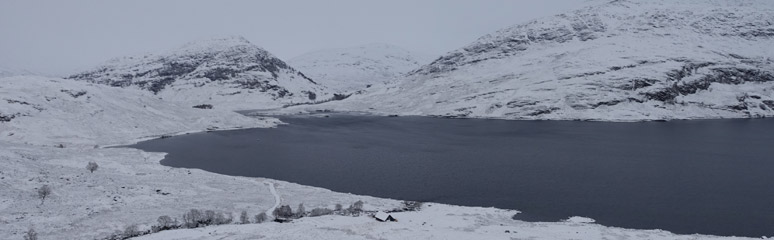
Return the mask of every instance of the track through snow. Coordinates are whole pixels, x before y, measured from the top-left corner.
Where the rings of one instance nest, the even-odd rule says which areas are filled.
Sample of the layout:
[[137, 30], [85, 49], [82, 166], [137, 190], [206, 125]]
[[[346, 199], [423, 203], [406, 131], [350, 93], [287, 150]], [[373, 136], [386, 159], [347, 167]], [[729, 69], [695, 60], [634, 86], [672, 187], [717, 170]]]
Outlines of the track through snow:
[[265, 212], [267, 213], [265, 214], [269, 215], [280, 205], [281, 201], [281, 199], [279, 195], [276, 190], [275, 183], [269, 181], [265, 181], [264, 184], [266, 184], [269, 188], [270, 191], [274, 197], [275, 201], [275, 204]]

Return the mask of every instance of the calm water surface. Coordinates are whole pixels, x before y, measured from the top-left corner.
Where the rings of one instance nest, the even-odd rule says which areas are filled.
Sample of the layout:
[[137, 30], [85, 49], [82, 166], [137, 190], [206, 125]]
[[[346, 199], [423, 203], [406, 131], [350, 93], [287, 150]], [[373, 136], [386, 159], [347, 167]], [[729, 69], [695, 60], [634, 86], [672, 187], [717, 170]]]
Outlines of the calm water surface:
[[202, 133], [148, 141], [132, 146], [143, 150], [169, 153], [161, 164], [176, 167], [197, 168], [221, 174], [272, 178], [344, 192], [381, 197], [472, 206], [490, 206], [524, 211], [519, 218], [530, 221], [555, 221], [572, 216], [592, 217], [604, 225], [643, 229], [663, 229], [678, 233], [694, 233], [759, 237], [774, 235], [774, 120], [715, 120], [627, 123], [555, 121], [521, 121], [444, 119], [420, 117], [390, 117], [334, 115], [329, 118], [309, 117], [281, 117], [288, 124], [272, 129], [251, 129]]

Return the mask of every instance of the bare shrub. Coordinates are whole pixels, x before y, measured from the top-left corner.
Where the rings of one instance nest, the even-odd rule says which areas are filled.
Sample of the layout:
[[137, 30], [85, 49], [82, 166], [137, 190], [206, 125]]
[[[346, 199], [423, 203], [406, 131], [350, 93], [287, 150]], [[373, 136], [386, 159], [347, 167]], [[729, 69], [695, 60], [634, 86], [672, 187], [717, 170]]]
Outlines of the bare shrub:
[[315, 217], [320, 216], [333, 214], [333, 210], [326, 208], [316, 208], [312, 210], [309, 216], [311, 217]]
[[139, 227], [135, 224], [133, 224], [128, 226], [124, 229], [123, 236], [124, 238], [128, 238], [140, 236], [143, 233], [139, 231]]
[[288, 205], [284, 205], [280, 207], [275, 209], [272, 213], [276, 220], [277, 219], [285, 219], [292, 218], [293, 216], [293, 212], [290, 206]]
[[422, 202], [414, 201], [405, 201], [403, 202], [402, 203], [404, 212], [405, 211], [418, 211], [422, 209], [423, 203]]
[[351, 205], [350, 206], [348, 210], [353, 213], [358, 213], [362, 211], [363, 210], [364, 202], [360, 200], [357, 201]]
[[162, 216], [161, 216], [157, 219], [158, 225], [153, 227], [152, 226], [152, 231], [155, 232], [172, 229], [177, 228], [179, 224], [176, 219], [173, 220], [172, 218], [166, 215]]
[[46, 197], [50, 196], [50, 195], [52, 192], [51, 188], [47, 185], [44, 185], [37, 190], [38, 196], [41, 200], [41, 204], [43, 204], [46, 198]]
[[28, 228], [30, 229], [26, 232], [25, 233], [23, 237], [24, 240], [38, 240], [37, 234], [33, 228]]
[[250, 223], [248, 215], [246, 210], [242, 210], [240, 214], [240, 224], [246, 224]]
[[305, 207], [304, 207], [303, 203], [300, 203], [297, 208], [297, 210], [295, 216], [296, 218], [300, 218], [306, 215]]
[[99, 166], [98, 165], [96, 162], [89, 162], [86, 167], [86, 169], [90, 171], [92, 173], [97, 170]]
[[265, 222], [268, 218], [267, 214], [264, 212], [262, 212], [258, 214], [254, 217], [255, 219], [255, 223], [261, 223]]
[[204, 213], [204, 215], [202, 223], [205, 225], [212, 225], [215, 221], [216, 217], [216, 213], [214, 211], [210, 210], [205, 210]]
[[225, 214], [221, 212], [217, 212], [214, 216], [210, 223], [212, 225], [221, 225], [228, 224], [232, 222], [233, 222], [233, 214], [231, 213]]
[[183, 226], [187, 228], [195, 228], [201, 226], [199, 225], [203, 225], [204, 215], [200, 210], [196, 209], [192, 209], [188, 212], [183, 214], [182, 218], [183, 220]]
[[336, 204], [335, 207], [335, 209], [333, 210], [338, 211], [342, 211], [343, 207], [341, 204]]

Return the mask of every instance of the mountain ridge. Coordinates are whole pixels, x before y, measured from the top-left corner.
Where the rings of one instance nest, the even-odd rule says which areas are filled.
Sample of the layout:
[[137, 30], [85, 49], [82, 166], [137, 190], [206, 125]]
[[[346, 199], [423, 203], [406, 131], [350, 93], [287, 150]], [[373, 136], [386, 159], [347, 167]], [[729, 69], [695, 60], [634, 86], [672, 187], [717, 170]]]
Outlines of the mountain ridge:
[[343, 48], [325, 49], [311, 52], [292, 58], [288, 62], [309, 75], [321, 83], [334, 89], [342, 91], [353, 91], [363, 89], [369, 86], [395, 80], [403, 75], [429, 61], [429, 57], [409, 51], [398, 46], [382, 43], [372, 43], [353, 47]]
[[370, 91], [345, 103], [328, 105], [343, 110], [367, 110], [392, 114], [514, 119], [561, 119], [622, 121], [707, 118], [741, 118], [774, 116], [774, 48], [774, 3], [764, 1], [681, 1], [676, 3], [662, 0], [646, 1], [620, 0], [591, 5], [577, 10], [508, 27], [480, 38], [469, 45], [453, 51], [410, 73], [405, 81]]
[[331, 94], [328, 90], [267, 51], [238, 36], [232, 36], [191, 42], [171, 51], [157, 55], [153, 54], [138, 56], [115, 58], [92, 70], [72, 75], [67, 78], [119, 87], [131, 87], [149, 91], [157, 95], [174, 100], [187, 101], [213, 101], [225, 107], [234, 109], [257, 108], [268, 105], [275, 106], [290, 102], [314, 101], [318, 96], [325, 97]]

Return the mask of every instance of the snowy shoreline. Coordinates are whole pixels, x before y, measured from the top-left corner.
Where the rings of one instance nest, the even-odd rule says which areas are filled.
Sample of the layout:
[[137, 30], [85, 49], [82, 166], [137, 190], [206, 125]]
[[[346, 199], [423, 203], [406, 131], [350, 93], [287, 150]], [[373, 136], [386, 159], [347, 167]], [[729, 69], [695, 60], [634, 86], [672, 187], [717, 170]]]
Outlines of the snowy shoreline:
[[[333, 192], [329, 190], [270, 179], [227, 176], [196, 169], [172, 168], [160, 165], [165, 153], [146, 152], [136, 149], [107, 147], [173, 134], [257, 127], [273, 127], [280, 122], [271, 118], [257, 119], [226, 111], [198, 110], [179, 104], [153, 100], [152, 96], [141, 92], [52, 78], [18, 77], [0, 79], [0, 92], [8, 101], [1, 101], [4, 111], [13, 110], [15, 118], [0, 124], [0, 183], [3, 189], [0, 194], [0, 235], [12, 239], [21, 239], [22, 234], [32, 227], [40, 234], [40, 239], [101, 239], [136, 223], [141, 230], [149, 229], [159, 216], [166, 215], [178, 218], [185, 212], [193, 208], [235, 213], [245, 210], [252, 214], [265, 211], [276, 204], [274, 196], [264, 182], [274, 182], [283, 205], [332, 208], [336, 204], [347, 205], [359, 200], [364, 201], [366, 210], [384, 210], [400, 207], [401, 201]], [[594, 239], [627, 236], [633, 239], [675, 239], [722, 238], [702, 235], [677, 235], [661, 230], [636, 230], [608, 227], [583, 221], [533, 223], [510, 219], [516, 211], [491, 208], [453, 206], [426, 202], [426, 208], [417, 212], [396, 213], [399, 223], [380, 223], [366, 216], [356, 217], [330, 216], [298, 219], [288, 224], [274, 223], [214, 226], [198, 229], [182, 229], [144, 236], [139, 239], [205, 239], [266, 237], [271, 238], [313, 239], [321, 238], [356, 239], [371, 237], [393, 239], [416, 237], [427, 239], [465, 239], [478, 238], [499, 239], [522, 238], [549, 239]], [[34, 192], [43, 185], [49, 185], [54, 192], [42, 204]], [[92, 174], [85, 167], [87, 162], [96, 162], [101, 167]], [[70, 96], [70, 89], [85, 92], [79, 97]]]

